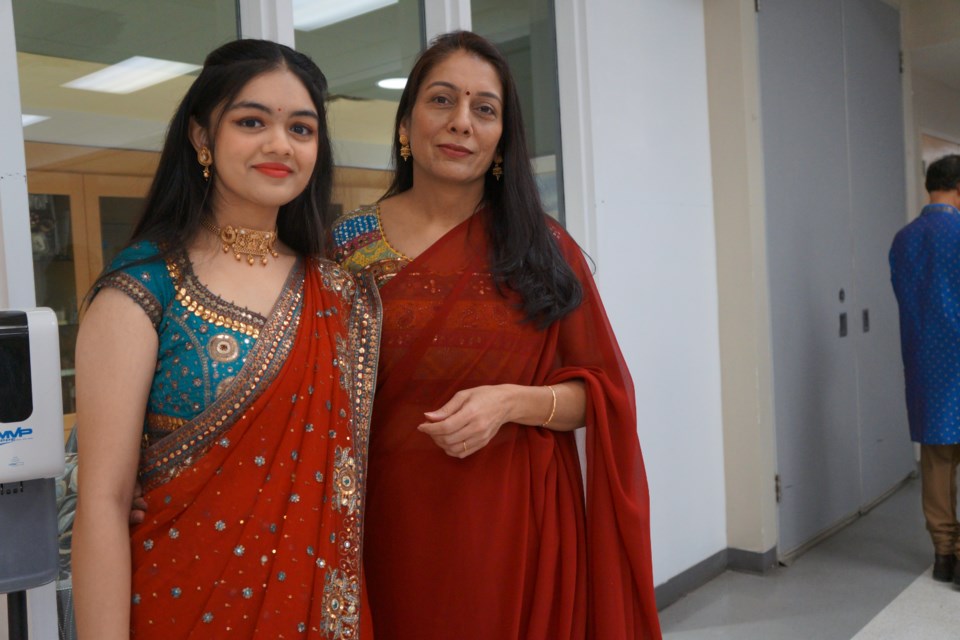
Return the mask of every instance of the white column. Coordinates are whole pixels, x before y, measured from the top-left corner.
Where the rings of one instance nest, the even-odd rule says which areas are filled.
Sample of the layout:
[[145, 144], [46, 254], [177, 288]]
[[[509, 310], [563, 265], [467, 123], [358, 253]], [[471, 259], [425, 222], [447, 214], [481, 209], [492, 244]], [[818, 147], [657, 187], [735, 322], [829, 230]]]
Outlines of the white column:
[[596, 213], [594, 187], [590, 98], [586, 43], [585, 4], [578, 0], [569, 1], [557, 0], [555, 7], [557, 54], [562, 143], [565, 228], [588, 254], [596, 260], [598, 272], [601, 268], [596, 243]]
[[[0, 92], [0, 140], [5, 141], [0, 147], [0, 309], [13, 308], [24, 309], [36, 306], [32, 253], [29, 225], [29, 210], [15, 38], [11, 0], [0, 0], [0, 82], [7, 90]], [[28, 623], [30, 636], [36, 638], [57, 638], [57, 616], [54, 583], [27, 591]], [[0, 598], [0, 628], [6, 629], [6, 598], [4, 594]]]
[[35, 297], [24, 149], [16, 49], [11, 0], [0, 0], [0, 80], [6, 89], [0, 93], [0, 140], [5, 141], [0, 147], [0, 308], [33, 308], [36, 303]]
[[292, 47], [294, 46], [293, 9], [292, 0], [239, 0], [241, 35], [245, 38], [258, 38], [274, 41]]
[[425, 26], [425, 35], [428, 42], [433, 38], [444, 33], [456, 30], [471, 30], [471, 17], [470, 0], [424, 0]]
[[[659, 585], [727, 547], [718, 319], [717, 264], [712, 181], [703, 0], [556, 0], [557, 34], [567, 219], [569, 228], [598, 264], [597, 280], [606, 310], [634, 379], [638, 411], [638, 430], [650, 486], [654, 579]], [[690, 513], [696, 514], [696, 526], [690, 526]]]

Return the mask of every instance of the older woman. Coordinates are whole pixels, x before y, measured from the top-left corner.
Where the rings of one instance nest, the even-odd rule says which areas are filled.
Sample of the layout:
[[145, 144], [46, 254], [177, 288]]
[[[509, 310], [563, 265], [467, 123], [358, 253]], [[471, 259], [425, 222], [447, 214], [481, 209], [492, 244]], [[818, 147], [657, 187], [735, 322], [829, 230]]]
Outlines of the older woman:
[[[442, 35], [417, 59], [398, 107], [394, 153], [398, 173], [380, 203], [343, 216], [333, 229], [338, 261], [355, 273], [372, 273], [380, 287], [384, 314], [380, 363], [370, 443], [364, 562], [375, 630], [379, 638], [458, 639], [660, 638], [650, 561], [648, 493], [637, 434], [632, 383], [588, 269], [575, 242], [543, 212], [529, 164], [517, 93], [508, 65], [492, 44], [471, 32]], [[573, 431], [586, 427], [586, 497]]]

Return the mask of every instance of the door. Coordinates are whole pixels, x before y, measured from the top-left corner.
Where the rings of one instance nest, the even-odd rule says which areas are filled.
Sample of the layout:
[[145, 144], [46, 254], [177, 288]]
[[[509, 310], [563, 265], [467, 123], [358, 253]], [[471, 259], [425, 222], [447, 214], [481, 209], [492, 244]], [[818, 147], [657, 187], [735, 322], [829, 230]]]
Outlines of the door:
[[853, 281], [852, 245], [849, 214], [849, 190], [846, 130], [842, 12], [840, 0], [765, 0], [758, 15], [760, 79], [766, 195], [768, 258], [778, 471], [781, 486], [779, 551], [786, 555], [860, 507], [859, 439], [857, 432], [857, 389], [854, 343], [849, 334], [853, 309], [849, 294]]
[[852, 220], [854, 255], [854, 336], [857, 358], [862, 488], [862, 505], [875, 501], [915, 468], [913, 448], [909, 440], [899, 339], [898, 309], [889, 278], [888, 251], [893, 238], [906, 221], [905, 163], [900, 62], [899, 12], [878, 0], [844, 0], [843, 5]]

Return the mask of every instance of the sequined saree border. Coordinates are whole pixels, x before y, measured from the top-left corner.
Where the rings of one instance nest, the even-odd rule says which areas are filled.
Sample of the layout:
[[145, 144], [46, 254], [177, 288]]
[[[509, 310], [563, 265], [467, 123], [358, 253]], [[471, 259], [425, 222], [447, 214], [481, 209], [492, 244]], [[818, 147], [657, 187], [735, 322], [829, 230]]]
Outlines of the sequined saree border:
[[169, 435], [148, 444], [141, 450], [140, 479], [145, 492], [154, 489], [175, 477], [212, 447], [220, 435], [229, 430], [250, 405], [265, 391], [276, 378], [293, 346], [299, 324], [304, 282], [304, 265], [302, 259], [291, 271], [274, 308], [249, 354], [246, 362], [230, 387], [199, 415]]
[[[343, 540], [350, 542], [340, 548], [340, 567], [342, 573], [334, 572], [328, 576], [324, 592], [324, 608], [328, 615], [332, 613], [330, 604], [338, 599], [349, 598], [358, 599], [362, 590], [362, 574], [361, 565], [370, 432], [376, 382], [376, 374], [381, 342], [382, 310], [377, 284], [372, 276], [368, 274], [356, 278], [356, 291], [347, 329], [346, 343], [338, 346], [338, 355], [345, 379], [350, 382], [346, 387], [351, 412], [349, 428], [355, 452], [352, 458], [336, 465], [339, 470], [335, 497], [339, 499], [340, 505], [334, 508], [339, 511], [345, 508]], [[356, 492], [348, 492], [341, 485], [342, 479], [355, 476]], [[351, 637], [346, 633], [333, 633], [334, 638]]]
[[98, 291], [107, 287], [117, 289], [129, 296], [142, 308], [149, 318], [154, 328], [158, 327], [162, 317], [162, 307], [159, 301], [147, 287], [135, 277], [127, 273], [121, 272], [116, 272], [109, 275], [100, 282], [97, 287]]
[[382, 323], [382, 309], [379, 294], [379, 288], [371, 275], [365, 274], [357, 279], [357, 290], [348, 330], [349, 348], [352, 356], [350, 360], [352, 380], [348, 393], [352, 409], [350, 427], [357, 451], [359, 469], [362, 478], [366, 479], [367, 458], [380, 345], [380, 334]]

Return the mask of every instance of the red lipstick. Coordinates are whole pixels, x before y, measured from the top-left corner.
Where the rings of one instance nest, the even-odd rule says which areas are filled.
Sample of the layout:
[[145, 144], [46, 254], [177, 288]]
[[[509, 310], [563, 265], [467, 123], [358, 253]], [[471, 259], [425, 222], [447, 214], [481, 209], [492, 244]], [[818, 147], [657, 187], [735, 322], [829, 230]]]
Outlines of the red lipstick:
[[268, 176], [276, 178], [283, 178], [289, 176], [292, 172], [291, 168], [281, 163], [262, 163], [253, 166], [253, 168]]

